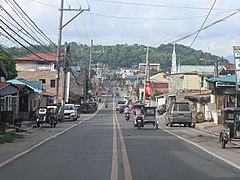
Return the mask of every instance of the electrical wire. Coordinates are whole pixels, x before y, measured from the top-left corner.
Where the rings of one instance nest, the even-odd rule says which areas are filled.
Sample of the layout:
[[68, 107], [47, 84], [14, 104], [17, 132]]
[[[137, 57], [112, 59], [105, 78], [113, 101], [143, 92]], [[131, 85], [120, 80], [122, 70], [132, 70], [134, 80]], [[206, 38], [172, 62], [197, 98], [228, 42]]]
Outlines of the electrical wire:
[[196, 35], [193, 40], [189, 47], [193, 47], [192, 46], [199, 34], [203, 27], [209, 16], [212, 11], [215, 4], [216, 4], [216, 0], [214, 0], [214, 1], [208, 13], [201, 26], [199, 30], [196, 34]]
[[238, 10], [231, 14], [219, 20], [214, 22], [209, 25], [204, 27], [200, 30], [200, 29], [196, 31], [186, 35], [182, 37], [172, 41], [169, 43], [173, 44], [188, 38], [192, 36], [200, 31], [202, 31], [211, 27], [214, 25], [224, 21], [229, 18], [239, 13], [240, 11], [240, 9], [238, 9]]
[[[165, 5], [153, 4], [141, 3], [129, 2], [119, 1], [103, 0], [92, 0], [95, 1], [107, 3], [121, 4], [128, 5], [143, 6], [158, 7], [166, 8], [164, 7], [171, 8], [187, 9], [205, 10], [209, 10], [209, 8], [201, 7], [196, 7], [180, 6]], [[228, 10], [230, 9], [219, 8], [217, 9], [214, 10]]]
[[34, 26], [35, 28], [36, 26], [36, 31], [43, 35], [42, 37], [46, 39], [44, 40], [46, 40], [53, 44], [57, 47], [49, 37], [35, 24], [37, 23], [34, 23], [34, 22], [26, 13], [16, 2], [17, 1], [13, 0], [14, 2], [18, 7], [30, 21]]
[[25, 49], [35, 55], [41, 59], [44, 59], [32, 51], [27, 47], [25, 46], [10, 34], [5, 30], [5, 27], [4, 29], [1, 25], [0, 28], [1, 29], [10, 37], [16, 42], [20, 45]]
[[[28, 29], [33, 33], [35, 37], [33, 39], [40, 44], [43, 45], [44, 43], [37, 35], [34, 31], [34, 30], [30, 28], [28, 24], [31, 24], [26, 20], [26, 16], [25, 18], [17, 8], [16, 10], [16, 8], [10, 0], [9, 2], [6, 0], [5, 1], [17, 16]], [[10, 5], [9, 3], [10, 1]], [[41, 44], [40, 42], [41, 40]]]

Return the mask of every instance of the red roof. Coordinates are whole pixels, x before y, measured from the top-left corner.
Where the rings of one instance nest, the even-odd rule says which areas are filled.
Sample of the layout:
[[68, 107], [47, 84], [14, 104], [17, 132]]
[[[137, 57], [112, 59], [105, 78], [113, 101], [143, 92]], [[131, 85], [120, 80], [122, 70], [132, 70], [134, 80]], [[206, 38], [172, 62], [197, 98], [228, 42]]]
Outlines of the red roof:
[[33, 54], [28, 54], [30, 55], [15, 58], [16, 61], [44, 61], [42, 60], [47, 61], [56, 61], [56, 53], [37, 53]]
[[234, 69], [235, 68], [235, 64], [225, 64], [224, 66], [228, 69]]
[[8, 84], [10, 83], [5, 82], [0, 82], [0, 89], [2, 89], [10, 85]]
[[48, 96], [52, 96], [52, 97], [56, 95], [54, 93], [46, 92], [41, 92], [42, 95]]

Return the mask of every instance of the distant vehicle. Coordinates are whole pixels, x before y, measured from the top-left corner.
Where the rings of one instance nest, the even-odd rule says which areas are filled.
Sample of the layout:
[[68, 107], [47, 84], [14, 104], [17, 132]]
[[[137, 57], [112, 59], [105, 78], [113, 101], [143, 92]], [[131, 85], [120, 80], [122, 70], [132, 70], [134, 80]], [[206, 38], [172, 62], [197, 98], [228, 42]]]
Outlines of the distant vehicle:
[[116, 110], [119, 110], [121, 106], [122, 106], [126, 105], [126, 101], [122, 100], [118, 100], [120, 101], [117, 101], [116, 106]]
[[173, 102], [169, 107], [164, 115], [165, 115], [165, 119], [167, 127], [169, 125], [170, 127], [174, 125], [175, 124], [183, 124], [185, 126], [191, 127], [192, 123], [192, 113], [188, 102]]
[[77, 121], [77, 117], [78, 119], [77, 115], [77, 111], [75, 107], [75, 104], [65, 104], [64, 109], [64, 119], [70, 119], [74, 121]]

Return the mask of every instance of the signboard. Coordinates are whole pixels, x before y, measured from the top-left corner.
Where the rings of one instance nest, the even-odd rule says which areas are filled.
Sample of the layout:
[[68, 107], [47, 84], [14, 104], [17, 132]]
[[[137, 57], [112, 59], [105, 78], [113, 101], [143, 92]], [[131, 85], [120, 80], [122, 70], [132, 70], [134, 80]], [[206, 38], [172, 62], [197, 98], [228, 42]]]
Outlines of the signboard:
[[151, 82], [150, 81], [146, 81], [145, 88], [145, 98], [147, 98], [151, 97], [152, 89]]
[[234, 54], [235, 66], [236, 82], [236, 90], [240, 90], [240, 46], [234, 46], [233, 48]]

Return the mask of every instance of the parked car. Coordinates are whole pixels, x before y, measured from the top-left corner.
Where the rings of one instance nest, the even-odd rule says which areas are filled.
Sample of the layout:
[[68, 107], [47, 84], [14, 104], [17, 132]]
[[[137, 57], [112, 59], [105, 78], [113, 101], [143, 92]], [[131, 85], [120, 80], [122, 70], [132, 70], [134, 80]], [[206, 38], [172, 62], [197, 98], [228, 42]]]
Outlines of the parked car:
[[191, 127], [192, 123], [192, 113], [188, 102], [173, 102], [169, 107], [164, 115], [165, 115], [165, 119], [167, 127], [169, 125], [170, 127], [174, 125], [175, 124], [183, 124], [185, 126]]
[[76, 109], [74, 104], [65, 104], [64, 109], [64, 119], [70, 119], [74, 121], [77, 121], [78, 116], [77, 118], [77, 116], [78, 112], [77, 114], [77, 109]]

